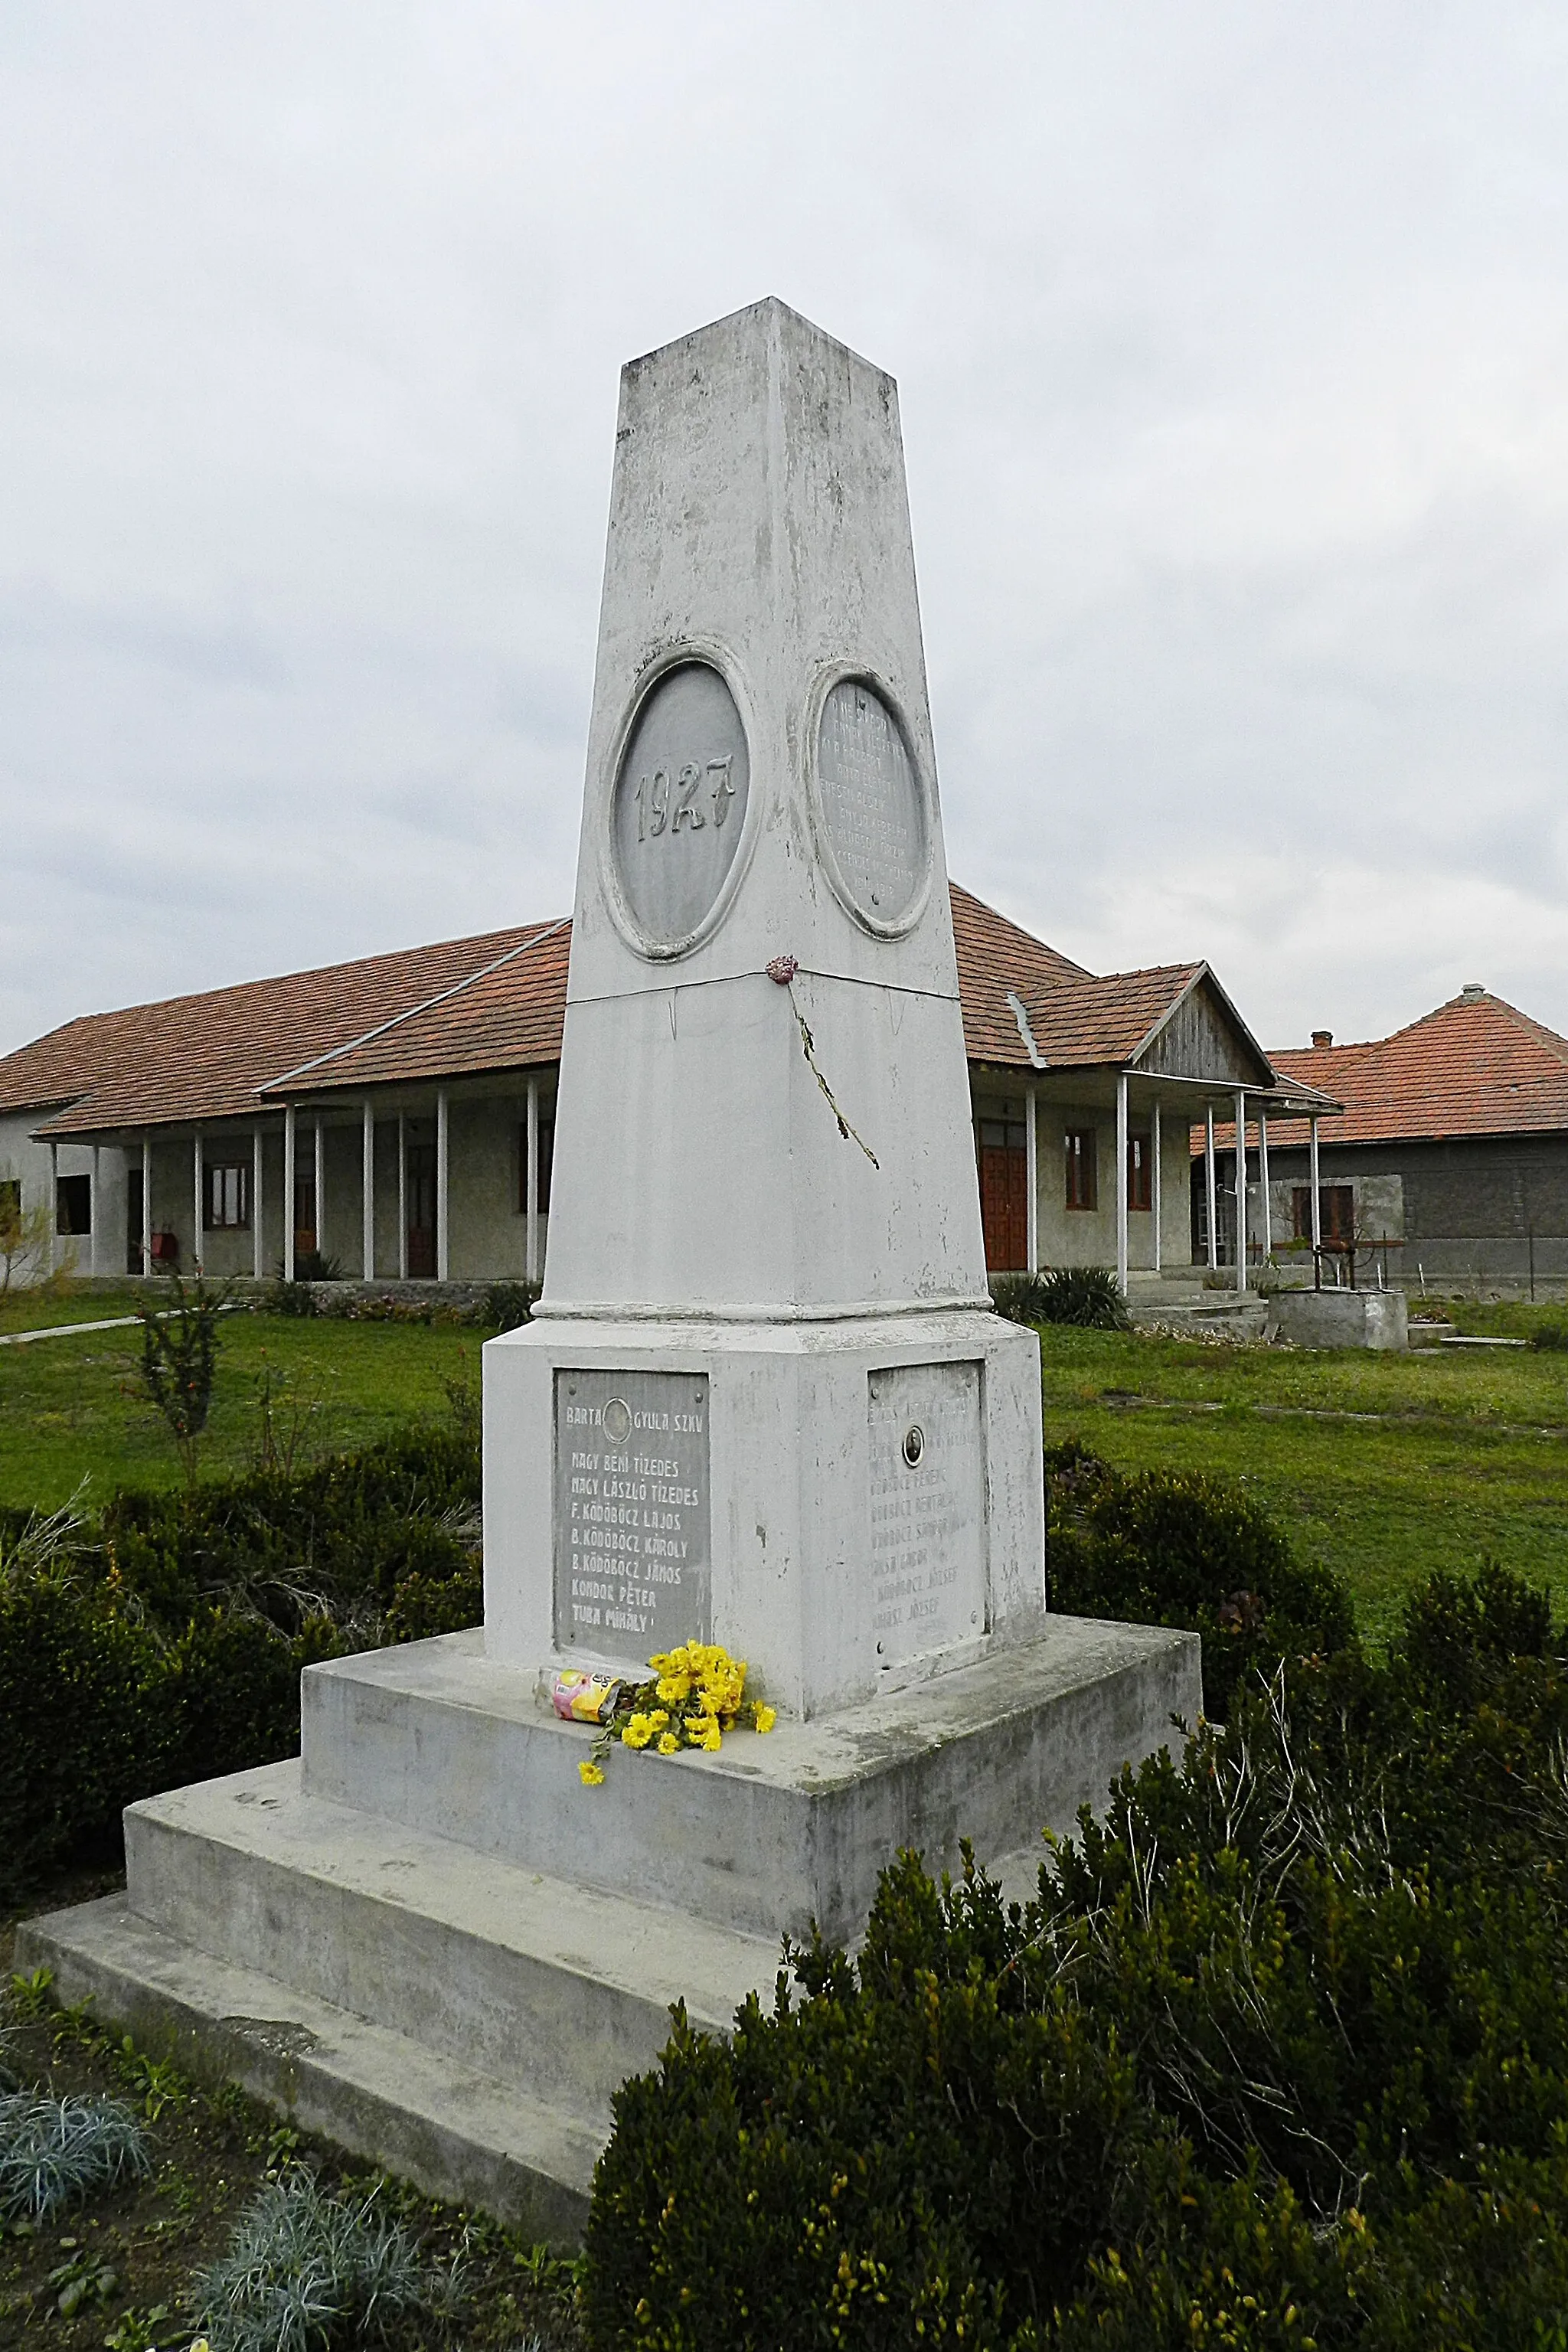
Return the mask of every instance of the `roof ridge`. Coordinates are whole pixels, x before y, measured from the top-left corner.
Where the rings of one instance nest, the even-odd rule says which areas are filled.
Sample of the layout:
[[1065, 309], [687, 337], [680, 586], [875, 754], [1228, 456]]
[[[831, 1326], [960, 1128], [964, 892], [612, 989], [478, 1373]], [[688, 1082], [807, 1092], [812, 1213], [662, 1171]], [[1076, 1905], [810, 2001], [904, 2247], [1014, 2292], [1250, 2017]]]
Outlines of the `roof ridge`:
[[257, 1093], [267, 1094], [315, 1069], [363, 1048], [377, 1037], [432, 1010], [503, 968], [523, 953], [567, 927], [574, 920], [570, 914], [534, 929], [501, 955], [422, 1002], [386, 1018], [356, 1036], [329, 1049], [274, 1078], [264, 1081]]

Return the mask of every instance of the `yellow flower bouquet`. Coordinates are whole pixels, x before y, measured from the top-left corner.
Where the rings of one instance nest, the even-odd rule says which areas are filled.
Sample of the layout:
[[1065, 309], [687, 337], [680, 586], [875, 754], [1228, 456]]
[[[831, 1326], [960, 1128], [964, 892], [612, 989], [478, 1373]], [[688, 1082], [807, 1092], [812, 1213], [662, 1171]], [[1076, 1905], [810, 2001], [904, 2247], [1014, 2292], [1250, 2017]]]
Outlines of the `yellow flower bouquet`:
[[578, 1765], [580, 1780], [588, 1788], [604, 1783], [604, 1759], [615, 1743], [669, 1758], [688, 1748], [716, 1753], [725, 1734], [745, 1720], [760, 1734], [773, 1729], [776, 1711], [761, 1701], [745, 1699], [746, 1661], [732, 1660], [723, 1646], [692, 1641], [649, 1659], [650, 1679], [638, 1685], [619, 1686], [609, 1719], [603, 1725], [588, 1759]]

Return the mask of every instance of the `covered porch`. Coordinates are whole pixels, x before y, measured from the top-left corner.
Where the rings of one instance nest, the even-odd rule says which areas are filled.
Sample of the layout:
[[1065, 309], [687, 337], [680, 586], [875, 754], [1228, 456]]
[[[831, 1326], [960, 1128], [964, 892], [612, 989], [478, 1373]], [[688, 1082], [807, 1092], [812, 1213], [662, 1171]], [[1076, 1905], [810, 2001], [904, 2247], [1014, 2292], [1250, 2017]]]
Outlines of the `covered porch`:
[[103, 1218], [93, 1219], [92, 1273], [196, 1271], [212, 1277], [427, 1281], [540, 1280], [547, 1235], [553, 1149], [555, 1073], [552, 1066], [494, 1078], [377, 1087], [352, 1099], [339, 1092], [286, 1099], [245, 1117], [157, 1125], [104, 1135], [101, 1144], [118, 1146], [125, 1163], [123, 1244], [117, 1249]]

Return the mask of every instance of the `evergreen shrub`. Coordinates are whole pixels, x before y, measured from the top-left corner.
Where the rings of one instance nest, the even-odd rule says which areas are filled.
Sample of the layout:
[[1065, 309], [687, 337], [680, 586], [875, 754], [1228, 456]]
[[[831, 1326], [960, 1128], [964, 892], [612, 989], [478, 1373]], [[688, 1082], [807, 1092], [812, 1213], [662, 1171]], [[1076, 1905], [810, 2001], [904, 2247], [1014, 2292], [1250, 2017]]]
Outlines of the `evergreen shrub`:
[[1239, 1683], [1260, 1664], [1342, 1651], [1356, 1641], [1349, 1585], [1331, 1570], [1295, 1560], [1286, 1538], [1263, 1509], [1233, 1482], [1199, 1472], [1156, 1470], [1124, 1475], [1071, 1439], [1046, 1454], [1047, 1569], [1050, 1606], [1066, 1613], [1184, 1627], [1202, 1634], [1205, 1710], [1221, 1717]]
[[861, 1953], [790, 1948], [772, 2000], [747, 2002], [728, 2042], [677, 2021], [658, 2067], [622, 2086], [588, 2221], [584, 2311], [592, 2352], [935, 2345], [992, 2352], [1116, 2352], [1364, 2347], [1366, 2352], [1502, 2352], [1562, 2346], [1568, 2283], [1568, 1674], [1540, 1597], [1493, 1569], [1466, 1585], [1436, 1579], [1415, 1598], [1385, 1664], [1350, 1645], [1239, 1683], [1227, 1721], [1121, 1780], [1103, 1816], [1045, 1852], [1034, 1896], [1013, 1904], [978, 1870], [937, 1886], [910, 1854], [884, 1873]]
[[298, 1753], [300, 1671], [320, 1659], [479, 1622], [483, 1595], [476, 1556], [480, 1463], [472, 1423], [410, 1427], [358, 1454], [324, 1462], [291, 1477], [263, 1473], [174, 1493], [118, 1493], [97, 1521], [71, 1521], [58, 1541], [39, 1540], [55, 1523], [12, 1512], [0, 1515], [0, 1892], [8, 1895], [71, 1857], [115, 1850], [123, 1806], [160, 1790]]

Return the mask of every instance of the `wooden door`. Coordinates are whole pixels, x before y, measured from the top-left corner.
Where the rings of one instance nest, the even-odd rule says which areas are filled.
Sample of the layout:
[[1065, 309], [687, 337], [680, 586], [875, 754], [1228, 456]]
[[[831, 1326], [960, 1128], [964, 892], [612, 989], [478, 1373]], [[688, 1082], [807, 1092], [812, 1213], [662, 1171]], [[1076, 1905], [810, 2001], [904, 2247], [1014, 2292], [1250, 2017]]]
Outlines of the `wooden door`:
[[984, 1238], [987, 1272], [1016, 1272], [1026, 1269], [1028, 1243], [1027, 1161], [1022, 1122], [984, 1118], [978, 1122], [978, 1162]]
[[407, 1265], [410, 1277], [433, 1278], [436, 1274], [436, 1153], [434, 1145], [409, 1145], [406, 1155]]

